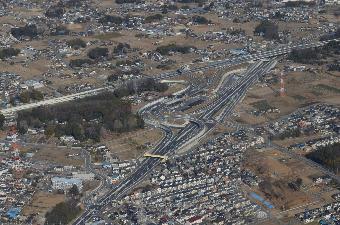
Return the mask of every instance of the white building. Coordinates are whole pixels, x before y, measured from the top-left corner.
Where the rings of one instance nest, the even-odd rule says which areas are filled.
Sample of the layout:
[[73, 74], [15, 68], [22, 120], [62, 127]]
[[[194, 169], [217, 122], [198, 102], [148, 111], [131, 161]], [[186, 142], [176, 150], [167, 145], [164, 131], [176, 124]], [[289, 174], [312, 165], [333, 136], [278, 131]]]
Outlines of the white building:
[[30, 87], [36, 89], [43, 88], [44, 86], [45, 85], [39, 82], [40, 81], [32, 80], [27, 80], [24, 82], [24, 86], [23, 84], [22, 88], [25, 88], [25, 84], [28, 89], [29, 86]]
[[51, 179], [52, 184], [52, 188], [58, 190], [64, 190], [64, 191], [69, 189], [74, 185], [76, 185], [78, 187], [79, 191], [81, 191], [83, 187], [82, 182], [82, 180], [73, 178], [54, 177], [53, 177]]
[[74, 172], [73, 171], [72, 176], [75, 179], [79, 179], [83, 181], [85, 181], [94, 180], [95, 176], [95, 174], [93, 173], [84, 173]]
[[283, 0], [282, 2], [284, 3], [289, 2], [315, 2], [315, 0]]
[[325, 4], [328, 5], [340, 5], [340, 0], [325, 0]]

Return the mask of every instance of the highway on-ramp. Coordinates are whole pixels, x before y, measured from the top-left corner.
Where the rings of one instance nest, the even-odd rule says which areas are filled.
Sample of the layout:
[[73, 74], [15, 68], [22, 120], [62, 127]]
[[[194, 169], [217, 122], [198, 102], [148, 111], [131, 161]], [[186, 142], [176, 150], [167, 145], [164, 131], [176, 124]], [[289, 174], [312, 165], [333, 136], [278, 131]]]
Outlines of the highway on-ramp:
[[[214, 122], [215, 117], [221, 118], [226, 116], [242, 98], [250, 86], [254, 84], [260, 76], [262, 76], [270, 70], [276, 62], [274, 61], [260, 61], [249, 68], [249, 70], [230, 88], [222, 93], [219, 98], [210, 104], [202, 115], [197, 119], [193, 120], [177, 133], [173, 134], [169, 131], [171, 130], [165, 131], [170, 133], [169, 137], [159, 144], [151, 153], [161, 155], [172, 155], [179, 149], [186, 144], [196, 139], [198, 135], [206, 133], [214, 127]], [[109, 192], [96, 203], [96, 209], [91, 209], [89, 208], [72, 224], [77, 225], [83, 224], [90, 219], [93, 213], [104, 207], [112, 201], [119, 200], [127, 194], [139, 183], [160, 163], [160, 159], [154, 158], [148, 158], [143, 160], [141, 164], [131, 173]], [[151, 104], [143, 109], [140, 113], [145, 114], [150, 110], [154, 110], [162, 106], [160, 101], [156, 104]]]
[[[246, 62], [257, 61], [263, 59], [271, 58], [290, 53], [294, 50], [301, 49], [305, 49], [319, 47], [323, 46], [331, 42], [339, 42], [340, 39], [331, 39], [333, 40], [322, 41], [310, 43], [306, 43], [294, 45], [289, 45], [274, 49], [236, 57], [229, 59], [220, 60], [209, 62], [202, 66], [198, 66], [181, 71], [177, 70], [159, 74], [155, 78], [159, 80], [169, 79], [186, 74], [193, 74], [197, 72], [204, 71], [210, 69], [219, 68], [223, 68], [241, 64]], [[46, 105], [51, 105], [64, 102], [70, 101], [89, 96], [92, 96], [107, 90], [112, 90], [112, 87], [104, 87], [86, 91], [60, 97], [54, 98], [49, 99], [37, 102], [1, 109], [0, 112], [1, 113], [6, 116], [10, 116], [19, 111], [33, 108]]]

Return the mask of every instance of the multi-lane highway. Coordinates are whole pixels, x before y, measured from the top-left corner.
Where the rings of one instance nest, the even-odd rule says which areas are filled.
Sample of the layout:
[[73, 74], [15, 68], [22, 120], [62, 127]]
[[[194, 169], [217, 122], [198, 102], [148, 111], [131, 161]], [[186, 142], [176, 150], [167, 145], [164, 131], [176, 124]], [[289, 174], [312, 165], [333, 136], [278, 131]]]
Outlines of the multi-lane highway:
[[310, 43], [306, 43], [294, 45], [289, 45], [281, 47], [276, 49], [265, 51], [259, 52], [252, 54], [245, 55], [229, 59], [221, 60], [210, 62], [205, 65], [196, 67], [179, 72], [178, 70], [169, 72], [163, 73], [158, 76], [158, 79], [167, 79], [178, 76], [184, 74], [188, 74], [207, 70], [213, 68], [226, 67], [241, 64], [250, 61], [256, 61], [261, 59], [272, 58], [278, 56], [287, 54], [293, 51], [293, 50], [313, 48], [316, 47], [320, 47], [327, 44], [332, 41], [336, 41], [337, 43], [340, 39], [331, 39], [333, 40], [322, 41]]
[[[165, 155], [172, 155], [177, 150], [207, 133], [214, 127], [216, 118], [223, 119], [234, 107], [241, 99], [251, 85], [255, 83], [258, 78], [266, 73], [275, 65], [275, 61], [260, 61], [249, 68], [245, 74], [230, 88], [221, 92], [222, 94], [206, 108], [205, 112], [197, 119], [192, 119], [190, 123], [180, 130], [174, 135], [169, 128], [163, 127], [165, 131], [166, 135], [164, 139], [152, 152], [152, 154]], [[118, 200], [125, 196], [128, 193], [139, 183], [160, 163], [160, 159], [154, 158], [148, 158], [143, 160], [141, 164], [128, 176], [96, 203], [98, 208], [106, 207], [105, 205], [114, 200]], [[73, 224], [76, 225], [84, 224], [96, 210], [88, 208], [83, 215], [76, 220]], [[139, 112], [144, 116], [149, 112], [155, 110], [159, 107], [162, 107], [162, 101], [157, 101], [156, 103], [148, 105]]]
[[[261, 59], [272, 58], [277, 56], [284, 55], [289, 53], [295, 49], [304, 49], [318, 47], [322, 46], [332, 41], [340, 41], [340, 39], [334, 39], [330, 40], [311, 43], [307, 43], [295, 45], [289, 45], [268, 51], [264, 51], [252, 54], [245, 55], [229, 59], [214, 61], [208, 63], [202, 66], [199, 66], [185, 70], [180, 72], [177, 70], [164, 73], [157, 75], [156, 79], [160, 80], [172, 78], [178, 76], [185, 74], [192, 74], [196, 72], [205, 71], [209, 69], [215, 68], [228, 67], [240, 64], [251, 61], [256, 61]], [[36, 107], [55, 104], [70, 101], [81, 98], [98, 94], [108, 89], [112, 89], [112, 87], [104, 87], [91, 90], [69, 95], [36, 102], [8, 108], [4, 109], [1, 109], [0, 113], [6, 116], [10, 116], [19, 111]]]
[[95, 189], [88, 193], [87, 194], [83, 200], [83, 202], [87, 205], [89, 205], [93, 203], [93, 197], [96, 195], [100, 194], [103, 190], [105, 188], [110, 188], [111, 186], [111, 180], [109, 180], [109, 177], [108, 177], [102, 173], [98, 172], [93, 167], [92, 161], [90, 153], [86, 150], [85, 149], [81, 149], [81, 155], [84, 159], [85, 163], [84, 161], [86, 171], [94, 174], [100, 179], [100, 183]]
[[[151, 125], [161, 128], [164, 132], [164, 137], [154, 149], [151, 153], [159, 155], [171, 155], [184, 146], [197, 140], [213, 129], [215, 124], [222, 121], [231, 113], [234, 108], [242, 99], [247, 91], [258, 79], [269, 71], [275, 65], [276, 61], [262, 61], [262, 59], [266, 59], [289, 53], [294, 49], [302, 49], [322, 46], [328, 43], [329, 41], [306, 44], [302, 44], [293, 46], [288, 46], [273, 50], [261, 52], [229, 59], [211, 62], [203, 66], [200, 66], [183, 71], [176, 71], [160, 74], [157, 79], [164, 79], [171, 78], [185, 74], [189, 74], [213, 68], [221, 68], [239, 64], [251, 61], [257, 61], [238, 79], [233, 84], [227, 88], [221, 86], [221, 90], [216, 98], [208, 104], [197, 118], [191, 118], [190, 123], [174, 134], [170, 128], [162, 125], [149, 116], [149, 112], [153, 112], [161, 111], [164, 99], [160, 99], [142, 108], [139, 112], [145, 119], [145, 121]], [[99, 209], [105, 207], [109, 202], [120, 199], [130, 192], [139, 183], [160, 163], [160, 159], [156, 158], [146, 158], [138, 165], [134, 171], [121, 181], [95, 203]], [[1, 113], [8, 115], [18, 111], [40, 106], [68, 101], [96, 94], [107, 88], [102, 88], [67, 96], [19, 106], [1, 110]], [[84, 224], [89, 219], [96, 210], [89, 206], [85, 211], [73, 224], [76, 225]], [[190, 93], [195, 93], [197, 87], [190, 86], [184, 91]], [[339, 41], [339, 39], [332, 41]]]

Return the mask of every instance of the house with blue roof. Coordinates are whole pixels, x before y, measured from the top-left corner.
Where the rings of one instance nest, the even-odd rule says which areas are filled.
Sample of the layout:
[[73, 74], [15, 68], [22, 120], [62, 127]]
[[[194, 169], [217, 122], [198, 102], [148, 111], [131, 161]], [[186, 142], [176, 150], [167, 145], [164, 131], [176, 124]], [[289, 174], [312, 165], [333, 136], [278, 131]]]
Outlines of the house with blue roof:
[[12, 220], [16, 219], [20, 214], [21, 210], [20, 208], [12, 207], [14, 208], [10, 208], [7, 212], [6, 214], [9, 219]]

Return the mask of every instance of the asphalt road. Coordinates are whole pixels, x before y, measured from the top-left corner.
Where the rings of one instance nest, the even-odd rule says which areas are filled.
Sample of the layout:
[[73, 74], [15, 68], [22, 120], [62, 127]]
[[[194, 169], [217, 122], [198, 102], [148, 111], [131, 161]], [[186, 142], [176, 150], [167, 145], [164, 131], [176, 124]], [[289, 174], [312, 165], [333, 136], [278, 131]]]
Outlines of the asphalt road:
[[[222, 110], [222, 116], [218, 115], [217, 118], [221, 119], [228, 115], [246, 92], [251, 85], [255, 83], [258, 78], [269, 71], [275, 63], [274, 61], [264, 62], [266, 61], [260, 61], [251, 66], [241, 79], [240, 79], [230, 88], [226, 90], [213, 102], [208, 106], [200, 118], [193, 120], [182, 129], [178, 133], [174, 135], [169, 128], [163, 127], [165, 129], [166, 137], [151, 153], [153, 154], [166, 155], [173, 155], [177, 149], [189, 142], [193, 141], [199, 135], [209, 132], [215, 126], [215, 116]], [[97, 207], [97, 211], [106, 206], [109, 202], [120, 199], [126, 195], [152, 171], [152, 169], [160, 163], [160, 159], [154, 158], [147, 158], [128, 176], [96, 203]], [[88, 208], [73, 224], [76, 225], [84, 224], [96, 210]], [[143, 115], [146, 115], [148, 111], [160, 110], [162, 105], [160, 100], [157, 104], [150, 104], [149, 107], [145, 107], [139, 112]]]
[[[260, 52], [253, 54], [245, 55], [229, 59], [221, 60], [210, 62], [203, 66], [199, 66], [186, 70], [180, 72], [177, 70], [164, 73], [157, 75], [156, 79], [160, 80], [172, 78], [178, 76], [185, 74], [191, 74], [196, 72], [203, 71], [213, 68], [228, 67], [240, 64], [251, 61], [256, 61], [261, 59], [272, 58], [277, 56], [284, 55], [289, 53], [295, 49], [304, 49], [322, 46], [332, 41], [340, 41], [340, 39], [331, 39], [333, 40], [314, 42], [316, 43], [307, 43], [295, 45], [291, 45], [285, 46], [280, 48], [267, 51]], [[78, 93], [60, 97], [45, 100], [33, 103], [26, 104], [18, 106], [2, 109], [0, 111], [3, 115], [8, 116], [19, 111], [36, 107], [47, 105], [51, 105], [64, 102], [75, 100], [77, 99], [95, 95], [109, 89], [112, 89], [112, 87], [105, 87], [103, 88], [99, 88]]]

